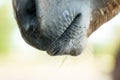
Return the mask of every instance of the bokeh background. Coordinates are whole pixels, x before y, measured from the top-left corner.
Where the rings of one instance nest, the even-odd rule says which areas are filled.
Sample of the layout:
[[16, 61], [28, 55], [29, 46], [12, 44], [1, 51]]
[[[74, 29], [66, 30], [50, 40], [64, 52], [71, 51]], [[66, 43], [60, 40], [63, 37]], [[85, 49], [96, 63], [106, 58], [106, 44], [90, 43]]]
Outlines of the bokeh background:
[[24, 42], [20, 34], [17, 24], [15, 20], [14, 15], [12, 8], [12, 4], [11, 0], [0, 0], [0, 80], [112, 80], [112, 73], [114, 69], [116, 57], [117, 52], [120, 41], [120, 14], [118, 15], [113, 19], [102, 26], [95, 32], [92, 34], [88, 40], [88, 44], [86, 48], [81, 55], [76, 57], [68, 56], [58, 56], [54, 57], [47, 55], [47, 53], [46, 52], [35, 49]]

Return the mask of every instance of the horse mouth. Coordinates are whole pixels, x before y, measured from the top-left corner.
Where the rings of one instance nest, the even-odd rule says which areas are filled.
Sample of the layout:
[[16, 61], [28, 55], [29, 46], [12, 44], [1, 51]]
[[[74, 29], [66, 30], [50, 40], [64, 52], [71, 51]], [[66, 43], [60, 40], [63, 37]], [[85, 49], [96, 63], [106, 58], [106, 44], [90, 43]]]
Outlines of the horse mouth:
[[80, 43], [81, 41], [79, 39], [83, 33], [82, 33], [81, 29], [82, 29], [80, 21], [81, 19], [81, 15], [79, 14], [72, 20], [70, 25], [68, 25], [67, 29], [63, 32], [61, 36], [56, 39], [57, 40], [53, 41], [47, 50], [47, 53], [53, 56], [60, 55], [70, 55], [75, 56], [79, 55], [82, 51], [80, 44], [82, 43]]

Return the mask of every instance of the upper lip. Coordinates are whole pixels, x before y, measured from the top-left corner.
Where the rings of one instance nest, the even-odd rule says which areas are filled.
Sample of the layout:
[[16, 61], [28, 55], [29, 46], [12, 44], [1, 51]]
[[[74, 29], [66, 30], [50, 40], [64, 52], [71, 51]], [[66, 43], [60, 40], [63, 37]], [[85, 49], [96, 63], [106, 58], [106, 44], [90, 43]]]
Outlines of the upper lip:
[[[71, 39], [72, 37], [73, 39], [74, 33], [73, 36], [69, 35], [69, 33], [72, 29], [74, 27], [79, 27], [79, 22], [77, 21], [80, 21], [81, 14], [78, 14], [71, 22], [69, 26], [68, 24], [68, 26], [64, 32], [57, 38], [56, 39], [56, 40], [52, 42], [47, 50], [47, 52], [51, 55], [57, 55], [66, 54], [61, 51], [64, 51], [60, 49], [64, 46], [65, 48], [65, 46], [69, 41], [67, 43], [67, 40]], [[63, 37], [64, 39], [64, 35], [66, 39], [65, 38], [66, 42], [65, 41], [66, 44], [63, 43], [65, 42], [62, 42]], [[62, 43], [60, 44], [59, 45], [60, 41], [59, 43], [60, 40]], [[63, 44], [63, 46], [60, 45]], [[57, 45], [58, 47], [59, 48], [56, 47]], [[75, 34], [75, 31], [74, 32]], [[62, 38], [62, 39], [61, 39], [61, 38]]]

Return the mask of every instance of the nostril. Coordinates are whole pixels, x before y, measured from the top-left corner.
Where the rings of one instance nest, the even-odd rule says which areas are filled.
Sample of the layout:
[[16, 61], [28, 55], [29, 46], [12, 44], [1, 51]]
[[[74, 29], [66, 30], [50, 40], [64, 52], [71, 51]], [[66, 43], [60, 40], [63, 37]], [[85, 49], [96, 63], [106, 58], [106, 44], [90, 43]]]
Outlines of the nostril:
[[26, 14], [29, 16], [36, 16], [36, 5], [34, 0], [31, 0], [31, 3], [29, 0], [28, 4], [30, 4], [25, 6]]
[[76, 15], [73, 21], [81, 18], [81, 13], [80, 13]]
[[69, 26], [74, 25], [78, 25], [80, 21], [81, 15], [82, 14], [77, 14], [73, 19], [70, 24]]
[[81, 13], [80, 13], [76, 15], [76, 17], [80, 17], [81, 15]]

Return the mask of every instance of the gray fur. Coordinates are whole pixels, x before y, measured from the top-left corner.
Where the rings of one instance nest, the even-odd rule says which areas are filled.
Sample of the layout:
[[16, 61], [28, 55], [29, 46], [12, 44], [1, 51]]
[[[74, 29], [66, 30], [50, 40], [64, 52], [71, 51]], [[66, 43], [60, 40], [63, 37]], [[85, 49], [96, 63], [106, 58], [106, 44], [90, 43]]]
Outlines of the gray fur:
[[[36, 48], [47, 51], [50, 55], [62, 55], [66, 54], [73, 55], [79, 55], [83, 50], [86, 44], [87, 34], [87, 30], [89, 29], [90, 23], [92, 19], [92, 13], [96, 8], [97, 7], [103, 7], [100, 5], [104, 5], [104, 2], [101, 0], [13, 0], [13, 3], [17, 21], [22, 35], [26, 42]], [[107, 2], [107, 0], [104, 1]]]

